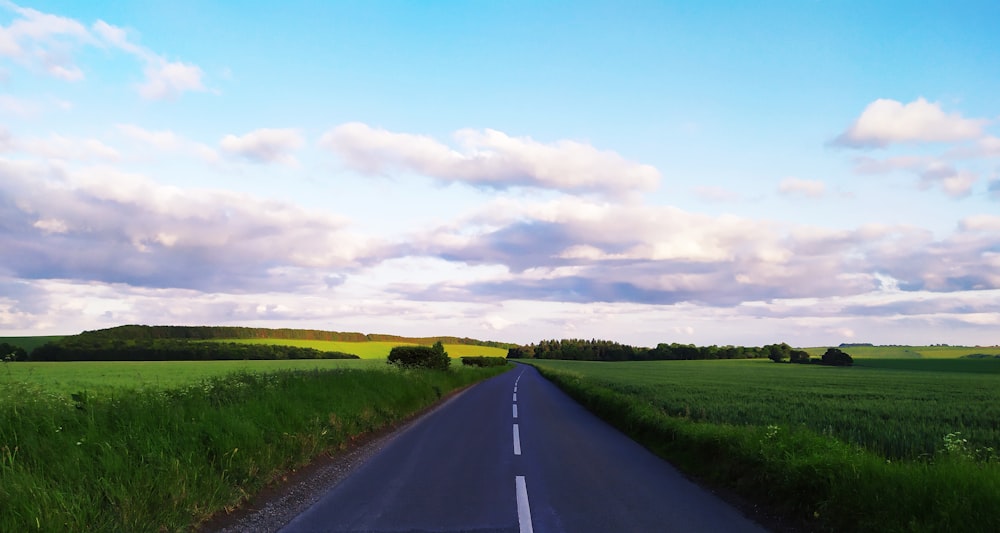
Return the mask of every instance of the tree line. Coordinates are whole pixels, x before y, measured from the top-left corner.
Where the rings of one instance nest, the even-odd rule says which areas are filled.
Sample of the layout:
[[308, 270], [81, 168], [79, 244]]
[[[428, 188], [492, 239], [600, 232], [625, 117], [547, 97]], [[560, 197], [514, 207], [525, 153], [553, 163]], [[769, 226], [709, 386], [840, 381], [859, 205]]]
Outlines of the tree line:
[[430, 346], [437, 342], [448, 344], [472, 345], [505, 348], [510, 348], [512, 344], [481, 340], [464, 337], [408, 337], [384, 334], [366, 334], [358, 332], [343, 332], [307, 329], [275, 328], [259, 328], [232, 326], [168, 326], [125, 325], [116, 327], [82, 332], [77, 336], [111, 339], [142, 340], [149, 339], [177, 339], [200, 340], [231, 339], [270, 339], [357, 342], [379, 341], [411, 343]]
[[777, 362], [787, 361], [797, 363], [815, 363], [837, 365], [848, 365], [853, 362], [847, 354], [836, 348], [832, 348], [822, 358], [811, 358], [807, 352], [794, 349], [786, 343], [773, 344], [760, 347], [728, 346], [697, 346], [692, 344], [660, 343], [655, 348], [637, 347], [606, 340], [565, 339], [559, 340], [552, 339], [526, 345], [508, 348], [508, 359], [554, 359], [596, 361], [626, 361], [747, 359], [768, 358]]
[[358, 359], [356, 355], [337, 352], [330, 352], [302, 347], [247, 343], [208, 342], [177, 339], [134, 339], [102, 338], [89, 336], [70, 336], [55, 342], [50, 342], [36, 348], [23, 360], [36, 361], [158, 361], [181, 360], [273, 360], [296, 359]]

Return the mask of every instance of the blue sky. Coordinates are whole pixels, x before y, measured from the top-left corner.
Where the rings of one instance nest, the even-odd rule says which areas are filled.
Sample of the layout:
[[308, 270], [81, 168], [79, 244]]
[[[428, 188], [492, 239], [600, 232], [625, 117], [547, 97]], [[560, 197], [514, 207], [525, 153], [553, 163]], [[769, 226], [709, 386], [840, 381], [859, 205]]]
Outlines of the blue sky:
[[457, 335], [524, 343], [546, 338], [605, 338], [643, 346], [667, 342], [758, 345], [784, 341], [804, 347], [844, 342], [994, 344], [1000, 342], [1000, 75], [995, 2], [608, 2], [126, 2], [0, 2], [0, 335], [63, 334], [127, 323], [260, 325], [420, 335]]

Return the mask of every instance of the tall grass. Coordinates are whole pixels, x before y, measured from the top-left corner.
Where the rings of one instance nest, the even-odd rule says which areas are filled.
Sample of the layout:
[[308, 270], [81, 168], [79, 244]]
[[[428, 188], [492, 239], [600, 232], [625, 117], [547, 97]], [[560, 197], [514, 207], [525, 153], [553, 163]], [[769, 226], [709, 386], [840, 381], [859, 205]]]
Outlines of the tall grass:
[[55, 393], [32, 384], [8, 383], [0, 390], [0, 531], [172, 531], [186, 529], [220, 510], [229, 509], [291, 469], [301, 466], [320, 454], [343, 448], [359, 435], [385, 427], [430, 404], [446, 392], [506, 370], [464, 368], [449, 372], [373, 370], [299, 370], [261, 374], [243, 372], [167, 389], [119, 389], [94, 395], [84, 390], [70, 395]]
[[[799, 424], [769, 423], [761, 419], [755, 423], [733, 424], [664, 411], [653, 389], [627, 388], [615, 374], [616, 366], [636, 363], [608, 363], [599, 376], [595, 366], [581, 373], [567, 370], [577, 365], [551, 365], [547, 362], [535, 364], [542, 373], [574, 398], [686, 472], [736, 491], [751, 501], [767, 507], [813, 531], [1000, 531], [1000, 467], [994, 454], [974, 447], [953, 433], [934, 454], [915, 459], [892, 460], [873, 451]], [[754, 381], [753, 367], [744, 366], [744, 379]], [[710, 376], [717, 362], [699, 362]], [[699, 409], [695, 401], [690, 408]]]

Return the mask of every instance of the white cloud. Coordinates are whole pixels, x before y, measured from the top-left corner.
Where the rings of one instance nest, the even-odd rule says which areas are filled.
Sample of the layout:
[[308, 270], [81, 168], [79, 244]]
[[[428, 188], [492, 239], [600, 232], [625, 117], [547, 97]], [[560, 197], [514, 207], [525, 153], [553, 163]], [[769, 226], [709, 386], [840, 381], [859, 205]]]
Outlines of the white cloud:
[[124, 173], [110, 168], [52, 169], [49, 164], [0, 160], [0, 198], [17, 198], [16, 202], [0, 202], [0, 216], [5, 222], [0, 229], [0, 248], [5, 250], [4, 270], [27, 279], [78, 279], [152, 287], [204, 288], [264, 291], [279, 287], [292, 291], [304, 286], [326, 286], [326, 279], [338, 270], [358, 268], [384, 245], [346, 230], [346, 219], [248, 195], [214, 190], [188, 190], [159, 185], [139, 175]]
[[26, 141], [25, 150], [44, 157], [55, 159], [90, 160], [97, 160], [114, 161], [120, 158], [119, 152], [115, 149], [96, 139], [80, 139], [68, 138], [53, 134], [50, 138], [43, 140]]
[[227, 135], [221, 139], [220, 144], [221, 148], [232, 155], [236, 155], [257, 163], [282, 163], [292, 165], [298, 164], [292, 153], [303, 145], [304, 140], [300, 132], [295, 129], [272, 129], [264, 128], [249, 132], [241, 136]]
[[43, 71], [54, 77], [70, 81], [83, 80], [84, 74], [72, 61], [70, 50], [77, 44], [90, 41], [91, 37], [86, 28], [75, 20], [45, 13], [29, 8], [24, 8], [9, 2], [4, 2], [1, 7], [18, 15], [7, 27], [0, 27], [0, 56], [8, 57], [32, 69]]
[[179, 61], [169, 61], [160, 55], [131, 41], [127, 31], [101, 20], [94, 23], [90, 29], [74, 19], [50, 14], [4, 2], [0, 6], [16, 14], [17, 18], [8, 26], [0, 28], [0, 56], [8, 57], [29, 68], [43, 71], [51, 76], [68, 81], [78, 81], [85, 78], [84, 72], [73, 61], [73, 51], [83, 46], [111, 46], [137, 58], [144, 64], [145, 81], [136, 87], [141, 97], [151, 100], [171, 100], [188, 91], [205, 91], [202, 69], [195, 65]]
[[973, 186], [979, 179], [976, 173], [966, 170], [958, 170], [950, 165], [938, 162], [934, 162], [920, 172], [920, 187], [924, 189], [937, 185], [949, 196], [953, 198], [959, 198], [969, 195]]
[[983, 128], [988, 121], [979, 119], [967, 119], [956, 113], [946, 114], [937, 103], [931, 103], [921, 97], [914, 101], [906, 104], [890, 99], [879, 99], [869, 104], [848, 130], [839, 136], [834, 142], [840, 145], [858, 148], [884, 147], [896, 143], [958, 141], [978, 138], [982, 133]]
[[816, 198], [823, 197], [826, 191], [825, 185], [822, 181], [814, 180], [806, 180], [793, 177], [788, 177], [780, 183], [778, 189], [781, 194], [792, 195], [798, 195]]
[[977, 232], [991, 232], [1000, 234], [1000, 216], [996, 215], [975, 215], [967, 217], [960, 221], [959, 227], [962, 231]]
[[659, 172], [651, 166], [628, 161], [615, 152], [599, 150], [588, 144], [566, 140], [545, 144], [526, 137], [511, 137], [502, 132], [488, 129], [482, 131], [466, 129], [455, 133], [457, 148], [452, 148], [426, 136], [392, 132], [371, 127], [362, 123], [348, 123], [334, 128], [322, 136], [320, 144], [338, 154], [347, 166], [365, 174], [382, 174], [397, 170], [414, 172], [449, 182], [456, 181], [495, 188], [522, 186], [581, 192], [601, 192], [615, 195], [655, 189], [660, 177]]
[[143, 98], [149, 100], [174, 100], [184, 92], [193, 91], [205, 91], [206, 89], [202, 82], [202, 71], [198, 66], [180, 62], [169, 62], [158, 60], [146, 66], [144, 70], [147, 80], [138, 86], [138, 91]]
[[97, 139], [87, 138], [70, 138], [54, 134], [46, 138], [19, 138], [0, 128], [0, 151], [17, 152], [41, 158], [52, 161], [56, 160], [63, 161], [67, 160], [84, 161], [117, 161], [120, 157], [120, 153], [114, 148]]

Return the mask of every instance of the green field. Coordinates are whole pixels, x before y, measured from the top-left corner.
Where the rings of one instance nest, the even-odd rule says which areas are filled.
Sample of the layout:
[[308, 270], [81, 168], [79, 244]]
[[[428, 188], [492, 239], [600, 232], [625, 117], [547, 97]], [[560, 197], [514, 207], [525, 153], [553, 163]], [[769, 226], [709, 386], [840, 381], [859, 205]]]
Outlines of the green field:
[[322, 454], [336, 454], [364, 434], [385, 428], [436, 402], [448, 392], [507, 370], [510, 367], [474, 368], [456, 365], [450, 371], [400, 370], [380, 360], [311, 360], [269, 361], [97, 362], [1, 363], [0, 378], [0, 531], [186, 531], [218, 512], [230, 510], [255, 493]]
[[266, 373], [282, 370], [343, 369], [370, 369], [385, 366], [378, 360], [337, 359], [306, 359], [302, 360], [200, 361], [134, 361], [32, 362], [7, 363], [0, 366], [0, 385], [16, 383], [36, 385], [47, 391], [61, 393], [72, 393], [80, 391], [97, 392], [112, 391], [125, 388], [144, 389], [166, 389], [186, 385], [210, 378], [223, 376], [236, 372]]
[[[413, 345], [410, 343], [381, 341], [356, 342], [289, 339], [260, 338], [262, 339], [217, 339], [209, 342], [230, 342], [237, 343], [283, 345], [311, 348], [323, 351], [340, 352], [357, 355], [364, 359], [385, 359], [394, 346], [405, 345]], [[445, 349], [450, 357], [455, 358], [466, 356], [479, 356], [506, 357], [507, 349], [474, 345], [456, 344], [444, 344]]]
[[1000, 359], [861, 359], [859, 366], [838, 368], [813, 365], [776, 364], [765, 360], [626, 362], [530, 361], [581, 403], [689, 473], [728, 488], [803, 525], [807, 529], [843, 531], [994, 531], [1000, 527], [1000, 426]]
[[[950, 358], [957, 358], [974, 354], [983, 354], [993, 356], [1000, 356], [1000, 347], [923, 346], [850, 346], [841, 348], [855, 358], [921, 359]], [[814, 357], [820, 357], [826, 351], [827, 347], [812, 347], [804, 349]]]
[[57, 341], [63, 338], [63, 336], [23, 336], [19, 337], [0, 337], [0, 344], [5, 343], [22, 348], [28, 352], [32, 351], [35, 348], [49, 342]]
[[948, 433], [961, 432], [974, 446], [1000, 448], [1000, 360], [952, 360], [887, 360], [862, 361], [874, 367], [833, 368], [810, 365], [778, 364], [765, 360], [629, 362], [621, 363], [559, 361], [533, 361], [536, 365], [565, 372], [642, 398], [669, 416], [683, 417], [696, 421], [742, 425], [767, 425], [802, 426], [822, 434], [829, 434], [892, 459], [932, 454], [942, 446], [942, 438]]

